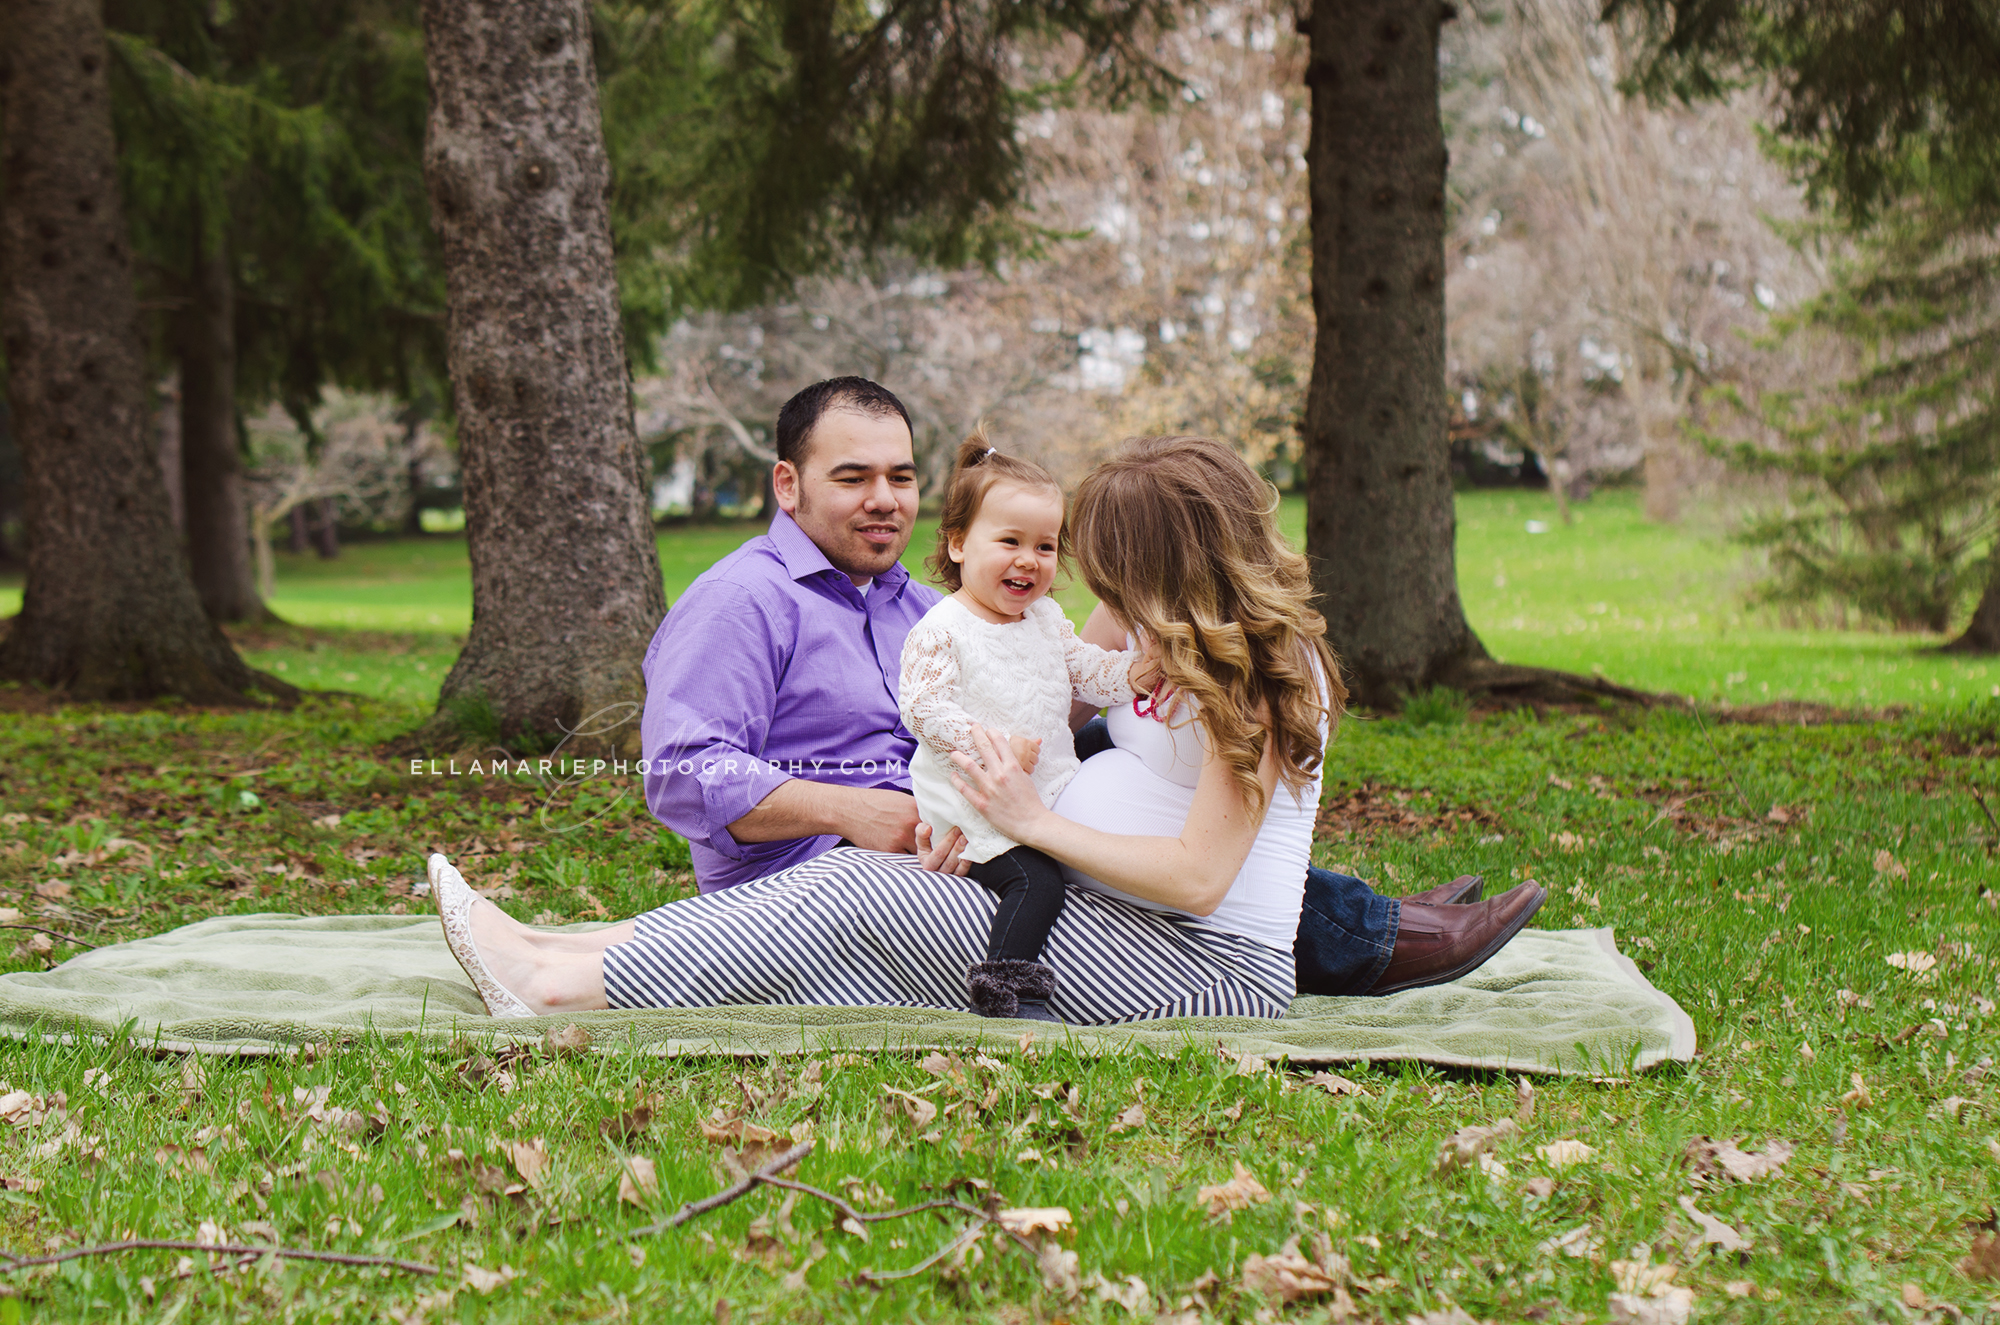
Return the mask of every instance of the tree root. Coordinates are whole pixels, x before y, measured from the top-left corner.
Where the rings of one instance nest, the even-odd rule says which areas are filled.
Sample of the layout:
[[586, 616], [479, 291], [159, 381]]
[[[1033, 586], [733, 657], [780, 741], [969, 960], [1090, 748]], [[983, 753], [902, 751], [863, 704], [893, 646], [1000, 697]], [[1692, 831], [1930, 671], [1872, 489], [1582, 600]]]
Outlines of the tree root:
[[1436, 676], [1435, 681], [1473, 696], [1513, 707], [1533, 704], [1568, 705], [1594, 705], [1604, 700], [1650, 707], [1687, 702], [1674, 696], [1642, 691], [1614, 683], [1600, 676], [1589, 676], [1552, 669], [1502, 663], [1486, 658], [1468, 658], [1453, 663]]

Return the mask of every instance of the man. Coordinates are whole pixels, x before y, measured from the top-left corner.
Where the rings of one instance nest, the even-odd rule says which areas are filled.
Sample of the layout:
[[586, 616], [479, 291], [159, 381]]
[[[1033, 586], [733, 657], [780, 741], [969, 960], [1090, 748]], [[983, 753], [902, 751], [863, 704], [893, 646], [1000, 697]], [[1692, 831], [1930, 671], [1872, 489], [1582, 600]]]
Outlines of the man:
[[[773, 487], [779, 507], [767, 535], [750, 541], [699, 577], [664, 620], [644, 659], [648, 696], [642, 727], [648, 804], [657, 818], [689, 840], [699, 888], [706, 893], [761, 878], [819, 854], [843, 840], [878, 851], [914, 853], [921, 834], [906, 768], [916, 741], [900, 722], [896, 693], [904, 637], [941, 594], [912, 580], [899, 561], [913, 533], [918, 498], [909, 414], [893, 394], [865, 378], [843, 377], [810, 385], [785, 404], [778, 417]], [[1382, 993], [1455, 978], [1482, 963], [1524, 924], [1543, 896], [1533, 884], [1483, 903], [1474, 877], [1401, 901], [1377, 895], [1358, 879], [1310, 870], [1296, 954], [1301, 993]]]

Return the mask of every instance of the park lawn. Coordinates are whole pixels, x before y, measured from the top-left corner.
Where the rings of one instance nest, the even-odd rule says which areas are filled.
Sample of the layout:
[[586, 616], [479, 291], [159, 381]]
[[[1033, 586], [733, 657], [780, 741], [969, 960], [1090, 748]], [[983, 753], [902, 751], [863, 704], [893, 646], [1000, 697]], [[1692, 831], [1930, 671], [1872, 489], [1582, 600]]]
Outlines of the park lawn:
[[[1753, 569], [1747, 553], [1727, 540], [1718, 515], [1698, 512], [1674, 527], [1645, 521], [1635, 491], [1609, 490], [1574, 508], [1574, 524], [1564, 526], [1544, 492], [1484, 491], [1460, 494], [1457, 559], [1465, 611], [1491, 653], [1505, 660], [1602, 675], [1634, 687], [1744, 706], [1786, 699], [1868, 708], [2000, 697], [2000, 660], [1955, 658], [1935, 652], [1938, 638], [1879, 632], [1784, 628], [1770, 612], [1745, 605]], [[421, 699], [434, 694], [470, 622], [470, 575], [463, 538], [436, 536], [351, 544], [333, 561], [280, 552], [274, 610], [308, 632], [257, 631], [244, 641], [252, 662], [307, 688], [345, 690], [393, 699]], [[666, 594], [673, 602], [703, 569], [763, 529], [752, 522], [684, 526], [661, 532], [658, 542]], [[904, 561], [919, 577], [935, 539], [935, 521], [922, 520]], [[1096, 600], [1073, 578], [1055, 595], [1079, 625]], [[1279, 513], [1289, 535], [1303, 544], [1304, 500], [1290, 495]], [[19, 577], [0, 580], [0, 614], [19, 610]], [[385, 666], [384, 648], [410, 659]]]
[[[1549, 884], [1542, 927], [1615, 926], [1622, 948], [1695, 1018], [1701, 1057], [1626, 1080], [1541, 1079], [1520, 1137], [1500, 1143], [1497, 1170], [1438, 1171], [1439, 1145], [1457, 1129], [1517, 1116], [1514, 1080], [1403, 1064], [1340, 1070], [1359, 1091], [1277, 1064], [1229, 1061], [1198, 1041], [1175, 1057], [1078, 1058], [1054, 1034], [946, 1080], [909, 1054], [802, 1060], [646, 1059], [615, 1047], [511, 1062], [504, 1084], [477, 1043], [446, 1054], [370, 1037], [305, 1056], [187, 1063], [142, 1045], [17, 1044], [0, 1050], [6, 1086], [48, 1100], [62, 1091], [78, 1131], [24, 1109], [0, 1137], [0, 1249], [19, 1256], [125, 1238], [231, 1237], [425, 1262], [437, 1277], [269, 1260], [224, 1276], [170, 1252], [132, 1252], [6, 1276], [0, 1317], [55, 1320], [1053, 1320], [1327, 1320], [1328, 1297], [1269, 1301], [1243, 1285], [1248, 1258], [1299, 1245], [1344, 1258], [1362, 1320], [1603, 1321], [1621, 1261], [1672, 1265], [1700, 1320], [1916, 1319], [1913, 1301], [1992, 1318], [2000, 1288], [1958, 1270], [2000, 1193], [1994, 946], [1997, 833], [1973, 794], [1999, 807], [2000, 703], [1927, 706], [1878, 724], [1757, 728], [1677, 710], [1347, 721], [1332, 748], [1320, 857], [1405, 893], [1464, 871]], [[0, 900], [47, 927], [101, 944], [220, 913], [406, 911], [427, 849], [453, 854], [476, 886], [508, 881], [514, 914], [547, 922], [633, 912], [687, 892], [685, 846], [648, 819], [631, 780], [607, 777], [548, 796], [529, 783], [411, 776], [382, 746], [421, 718], [432, 679], [416, 649], [380, 661], [406, 698], [323, 697], [293, 712], [195, 713], [138, 707], [0, 712]], [[797, 1176], [873, 1211], [942, 1197], [1069, 1209], [1080, 1294], [1073, 1299], [1020, 1252], [988, 1239], [970, 1264], [870, 1286], [859, 1271], [911, 1268], [958, 1233], [955, 1212], [873, 1224], [864, 1240], [819, 1201], [764, 1190], [632, 1246], [625, 1235], [727, 1181], [699, 1123], [720, 1111], [818, 1140]], [[1699, 1138], [1794, 1147], [1778, 1169], [1748, 1181], [1696, 1177], [1685, 1156]], [[1200, 1195], [1241, 1167], [1272, 1195], [1222, 1219]], [[502, 1144], [541, 1141], [550, 1163], [539, 1188], [523, 1185]], [[656, 1164], [659, 1195], [619, 1201], [624, 1155]], [[888, 1088], [934, 1102], [972, 1099], [939, 1128]], [[23, 946], [1, 967], [32, 970], [76, 951]], [[1691, 1206], [1748, 1243], [1739, 1251], [1704, 1242]], [[1563, 1140], [1591, 1148], [1564, 1166], [1538, 1152]], [[1396, 805], [1395, 827], [1364, 811]]]

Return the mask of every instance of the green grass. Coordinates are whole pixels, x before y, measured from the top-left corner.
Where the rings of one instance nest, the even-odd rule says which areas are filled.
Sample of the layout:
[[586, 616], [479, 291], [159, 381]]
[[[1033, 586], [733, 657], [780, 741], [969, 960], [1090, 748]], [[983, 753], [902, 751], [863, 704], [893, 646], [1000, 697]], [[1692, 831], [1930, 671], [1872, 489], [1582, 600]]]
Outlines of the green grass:
[[[1282, 1066], [1245, 1075], [1198, 1042], [1173, 1058], [1080, 1059], [1045, 1041], [1037, 1055], [969, 1070], [970, 1107], [932, 1138], [882, 1088], [959, 1097], [908, 1054], [821, 1064], [815, 1089], [802, 1062], [646, 1058], [619, 1050], [511, 1063], [512, 1089], [481, 1073], [477, 1045], [449, 1055], [373, 1038], [304, 1058], [209, 1062], [197, 1092], [183, 1090], [184, 1062], [137, 1044], [0, 1048], [0, 1079], [40, 1097], [64, 1091], [93, 1157], [41, 1152], [58, 1123], [6, 1129], [0, 1176], [23, 1181], [0, 1197], [0, 1249], [22, 1254], [131, 1236], [193, 1238], [205, 1222], [299, 1246], [416, 1258], [444, 1268], [438, 1281], [300, 1263], [176, 1279], [174, 1253], [135, 1253], [14, 1276], [0, 1318], [144, 1320], [601, 1319], [1122, 1321], [1127, 1311], [1091, 1294], [1066, 1302], [1020, 1254], [989, 1242], [975, 1266], [869, 1288], [856, 1272], [911, 1266], [956, 1233], [956, 1216], [878, 1224], [864, 1243], [817, 1203], [762, 1192], [646, 1242], [640, 1265], [620, 1236], [727, 1180], [698, 1123], [720, 1108], [785, 1132], [807, 1121], [821, 1144], [799, 1176], [877, 1207], [944, 1195], [1070, 1209], [1080, 1274], [1144, 1281], [1148, 1303], [1171, 1313], [1213, 1272], [1198, 1309], [1214, 1320], [1273, 1319], [1240, 1280], [1247, 1257], [1320, 1235], [1350, 1261], [1364, 1318], [1389, 1322], [1459, 1304], [1477, 1320], [1605, 1320], [1614, 1261], [1641, 1247], [1697, 1293], [1697, 1320], [1901, 1319], [1903, 1284], [1979, 1316], [2000, 1293], [1954, 1268], [1999, 1192], [1995, 1076], [1976, 1067], [1996, 1052], [1993, 834], [1968, 789], [1999, 803], [2000, 705], [1930, 709], [1890, 723], [1812, 728], [1715, 725], [1675, 712], [1348, 722], [1334, 745], [1320, 857], [1403, 893], [1464, 871], [1549, 883], [1545, 927], [1606, 925], [1697, 1022], [1701, 1058], [1623, 1082], [1543, 1081], [1525, 1135], [1500, 1147], [1507, 1177], [1436, 1171], [1437, 1148], [1454, 1129], [1514, 1115], [1513, 1081], [1409, 1065], [1343, 1070], [1366, 1094], [1335, 1097]], [[546, 922], [636, 911], [686, 893], [685, 849], [609, 782], [547, 816], [535, 788], [412, 777], [377, 750], [423, 712], [418, 701], [319, 700], [291, 715], [92, 710], [0, 717], [0, 814], [23, 815], [0, 846], [0, 900], [48, 926], [104, 943], [223, 912], [415, 910], [407, 888], [432, 845], [463, 859], [475, 884], [512, 874], [514, 913]], [[1682, 1156], [1696, 1136], [1797, 1145], [1781, 1172], [1752, 1182], [1695, 1184]], [[1276, 1195], [1221, 1222], [1196, 1201], [1240, 1162]], [[1348, 796], [1402, 796], [1420, 826], [1400, 834], [1344, 824]], [[1690, 1249], [1683, 1196], [1752, 1242], [1740, 1256]], [[541, 1139], [552, 1160], [544, 1188], [516, 1193], [498, 1144]], [[655, 1161], [661, 1192], [644, 1210], [617, 1199], [623, 1153]], [[306, 1116], [318, 1088], [330, 1105], [386, 1118], [349, 1132]], [[1595, 1148], [1587, 1162], [1552, 1171], [1535, 1149], [1564, 1138]], [[645, 1097], [655, 1115], [621, 1143], [598, 1129]], [[464, 1285], [466, 1265], [521, 1275], [487, 1297]], [[1540, 1248], [1585, 1224], [1598, 1250], [1578, 1258]], [[46, 958], [24, 948], [0, 967], [30, 970], [73, 953], [60, 944]], [[1884, 960], [1914, 950], [1939, 959], [1922, 979]], [[1143, 1100], [1145, 1124], [1113, 1135], [1114, 1119]], [[1324, 1308], [1301, 1302], [1284, 1319], [1324, 1320]]]
[[[1768, 612], [1744, 606], [1754, 573], [1747, 555], [1700, 518], [1669, 528], [1645, 521], [1635, 492], [1613, 490], [1574, 507], [1575, 524], [1563, 527], [1548, 496], [1538, 493], [1477, 493], [1460, 497], [1457, 566], [1467, 615], [1492, 654], [1508, 661], [1602, 674], [1635, 687], [1745, 705], [1790, 699], [1866, 707], [1957, 702], [2000, 696], [2000, 660], [1952, 658], [1932, 652], [1939, 638], [1873, 632], [1785, 629]], [[1546, 533], [1528, 533], [1531, 520], [1546, 526]]]
[[[1696, 1020], [1701, 1057], [1627, 1081], [1543, 1080], [1523, 1136], [1500, 1146], [1506, 1177], [1436, 1169], [1445, 1136], [1516, 1113], [1512, 1080], [1414, 1065], [1342, 1068], [1366, 1093], [1335, 1097], [1283, 1064], [1246, 1074], [1200, 1043], [1171, 1058], [1080, 1059], [1052, 1043], [944, 1085], [912, 1055], [807, 1062], [648, 1058], [618, 1049], [514, 1061], [503, 1089], [475, 1044], [445, 1055], [374, 1038], [298, 1058], [213, 1061], [190, 1092], [182, 1060], [139, 1044], [0, 1047], [0, 1081], [43, 1098], [64, 1091], [83, 1146], [50, 1120], [0, 1129], [1, 1249], [17, 1256], [129, 1236], [195, 1238], [206, 1220], [239, 1237], [429, 1261], [437, 1280], [297, 1263], [177, 1278], [177, 1253], [140, 1252], [1, 1277], [0, 1319], [75, 1320], [1127, 1320], [1132, 1314], [1090, 1290], [1070, 1301], [1015, 1250], [983, 1242], [977, 1263], [871, 1288], [858, 1271], [910, 1267], [956, 1233], [956, 1215], [877, 1224], [863, 1242], [818, 1203], [763, 1191], [628, 1250], [623, 1235], [728, 1180], [699, 1123], [719, 1109], [820, 1141], [799, 1176], [874, 1208], [943, 1196], [1070, 1209], [1080, 1276], [1143, 1281], [1146, 1308], [1224, 1321], [1327, 1320], [1325, 1302], [1268, 1303], [1241, 1284], [1246, 1258], [1319, 1237], [1349, 1262], [1361, 1320], [1392, 1322], [1460, 1307], [1477, 1321], [1605, 1321], [1616, 1259], [1673, 1263], [1701, 1321], [1912, 1320], [1907, 1293], [1990, 1320], [2000, 1316], [2000, 1287], [1956, 1268], [2000, 1197], [1996, 866], [2000, 713], [1989, 672], [1924, 655], [1910, 638], [1777, 631], [1740, 609], [1740, 555], [1716, 538], [1644, 525], [1628, 495], [1609, 493], [1563, 530], [1538, 497], [1476, 493], [1461, 501], [1460, 562], [1469, 615], [1497, 655], [1742, 702], [1786, 695], [1910, 710], [1873, 724], [1762, 728], [1679, 712], [1475, 716], [1437, 695], [1402, 718], [1347, 721], [1331, 750], [1320, 859], [1405, 894], [1465, 871], [1550, 885], [1539, 926], [1614, 926], [1622, 948]], [[549, 806], [535, 786], [413, 777], [382, 749], [427, 713], [463, 622], [463, 544], [437, 539], [353, 547], [337, 563], [285, 562], [283, 610], [369, 631], [277, 631], [245, 638], [252, 658], [298, 681], [350, 691], [282, 714], [91, 708], [0, 715], [0, 901], [32, 923], [104, 944], [222, 913], [407, 911], [424, 850], [452, 853], [476, 884], [507, 878], [515, 915], [544, 923], [633, 913], [688, 893], [686, 846], [649, 819], [629, 783], [598, 781]], [[1780, 1172], [1745, 1183], [1695, 1180], [1684, 1155], [1701, 1138], [1797, 1146]], [[662, 540], [670, 593], [753, 529], [708, 528]], [[1196, 1201], [1240, 1162], [1275, 1195], [1222, 1222]], [[883, 1088], [972, 1100], [933, 1138]], [[500, 1144], [540, 1139], [552, 1158], [543, 1188], [517, 1192]], [[617, 1198], [624, 1155], [654, 1160], [661, 1192], [642, 1209]], [[1695, 1245], [1683, 1197], [1751, 1242], [1735, 1255]], [[0, 969], [33, 970], [76, 953], [11, 930]], [[1399, 800], [1413, 824], [1391, 831], [1347, 813], [1359, 800]], [[386, 1118], [348, 1130], [307, 1116], [317, 1090], [329, 1105]], [[1535, 1150], [1563, 1138], [1594, 1148], [1587, 1161], [1556, 1171]], [[645, 1099], [651, 1121], [616, 1143], [598, 1129]], [[466, 1284], [465, 1266], [520, 1275], [487, 1295]], [[1545, 1244], [1584, 1226], [1594, 1250], [1572, 1258]], [[1913, 952], [1937, 961], [1920, 975], [1886, 959]], [[1110, 1130], [1139, 1101], [1144, 1125]]]
[[[1725, 538], [1719, 516], [1696, 514], [1677, 527], [1644, 521], [1636, 492], [1611, 490], [1575, 507], [1575, 524], [1564, 527], [1545, 493], [1475, 492], [1460, 495], [1457, 557], [1465, 611], [1492, 654], [1505, 660], [1603, 675], [1632, 686], [1742, 705], [1789, 699], [1873, 708], [2000, 697], [2000, 660], [1955, 658], [1934, 653], [1937, 638], [1876, 632], [1791, 629], [1744, 603], [1754, 575], [1749, 556]], [[385, 667], [375, 660], [381, 640], [346, 649], [339, 634], [315, 633], [312, 648], [261, 634], [252, 645], [253, 661], [306, 686], [412, 699], [442, 678], [470, 621], [470, 576], [463, 539], [439, 536], [349, 545], [335, 561], [280, 552], [274, 609], [288, 621], [322, 632], [393, 632], [425, 670]], [[763, 529], [756, 522], [684, 527], [658, 538], [665, 589], [671, 603], [703, 569]], [[924, 520], [904, 561], [918, 577], [934, 539], [935, 522]], [[1056, 595], [1079, 625], [1095, 598], [1074, 580]], [[1294, 495], [1283, 502], [1281, 521], [1293, 540], [1303, 543], [1304, 501]], [[0, 578], [0, 614], [19, 610], [19, 580]]]

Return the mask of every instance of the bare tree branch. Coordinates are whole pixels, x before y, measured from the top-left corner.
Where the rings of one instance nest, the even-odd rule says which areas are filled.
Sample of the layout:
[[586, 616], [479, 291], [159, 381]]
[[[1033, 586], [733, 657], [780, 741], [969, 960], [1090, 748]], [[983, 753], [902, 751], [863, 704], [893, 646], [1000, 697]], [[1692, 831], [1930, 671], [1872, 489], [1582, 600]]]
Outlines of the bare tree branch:
[[0, 1251], [0, 1273], [134, 1250], [174, 1250], [256, 1258], [267, 1256], [352, 1266], [384, 1266], [415, 1274], [434, 1275], [439, 1272], [436, 1266], [384, 1256], [327, 1252], [300, 1248], [205, 1243], [177, 1240], [135, 1239], [92, 1245], [36, 1257], [17, 1258]]

